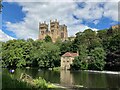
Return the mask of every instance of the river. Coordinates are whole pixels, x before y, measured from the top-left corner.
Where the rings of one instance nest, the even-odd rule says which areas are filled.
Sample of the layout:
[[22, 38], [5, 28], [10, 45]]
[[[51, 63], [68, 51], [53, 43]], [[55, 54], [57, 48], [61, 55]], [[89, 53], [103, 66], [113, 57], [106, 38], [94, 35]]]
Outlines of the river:
[[[61, 86], [70, 87], [74, 85], [80, 85], [81, 87], [88, 88], [120, 88], [120, 73], [115, 73], [117, 72], [113, 73], [114, 72], [110, 73], [105, 73], [107, 72], [102, 73], [95, 71], [94, 72], [90, 71], [63, 71], [65, 70], [58, 71], [42, 70], [38, 71], [40, 70], [33, 68], [35, 69], [16, 69], [14, 75], [13, 73], [14, 78], [19, 78], [21, 74], [21, 73], [25, 73], [33, 77], [33, 78], [42, 77], [48, 82], [61, 85]], [[3, 73], [8, 73], [8, 70], [7, 69], [3, 69]]]

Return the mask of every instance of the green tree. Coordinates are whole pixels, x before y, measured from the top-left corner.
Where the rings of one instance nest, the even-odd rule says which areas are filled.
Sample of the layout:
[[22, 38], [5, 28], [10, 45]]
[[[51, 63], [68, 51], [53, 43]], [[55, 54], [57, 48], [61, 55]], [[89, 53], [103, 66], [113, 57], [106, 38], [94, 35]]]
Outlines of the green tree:
[[106, 68], [106, 69], [113, 70], [120, 70], [119, 66], [120, 68], [120, 33], [116, 33], [118, 34], [114, 34], [109, 40], [109, 45], [107, 47], [107, 56], [106, 63], [107, 61]]
[[30, 54], [31, 59], [32, 63], [32, 67], [38, 67], [38, 60], [40, 57], [41, 51], [40, 53], [41, 49], [41, 45], [43, 44], [43, 41], [39, 40], [35, 40], [37, 41], [33, 41], [32, 44], [33, 46], [31, 51]]
[[88, 50], [90, 51], [96, 47], [101, 47], [102, 45], [101, 46], [101, 41], [99, 37], [97, 37], [97, 33], [94, 31], [90, 29], [87, 29], [83, 32], [78, 32], [76, 35], [76, 37], [73, 43], [73, 45], [76, 49], [77, 50], [78, 50], [80, 45], [84, 45], [85, 44], [86, 45]]
[[79, 69], [83, 70], [88, 69], [88, 59], [89, 61], [88, 56], [88, 51], [86, 46], [84, 45], [82, 45], [78, 48], [80, 48], [79, 51], [79, 56], [77, 58], [76, 56], [73, 62], [72, 67], [72, 68]]
[[46, 35], [45, 38], [45, 42], [52, 42], [52, 38], [48, 35]]
[[93, 50], [91, 50], [90, 54], [90, 58], [89, 69], [102, 70], [104, 69], [105, 61], [104, 61], [106, 57], [106, 54], [103, 48], [98, 47]]
[[109, 52], [113, 52], [119, 50], [120, 50], [120, 33], [118, 33], [118, 34], [113, 36], [110, 41], [108, 49], [111, 51]]
[[9, 67], [24, 67], [29, 66], [29, 67], [33, 66], [33, 67], [37, 66], [45, 68], [52, 68], [60, 65], [60, 50], [58, 46], [51, 42], [46, 42], [39, 40], [33, 41], [35, 40], [29, 39], [27, 40], [10, 40], [4, 43], [1, 44], [3, 44], [2, 47], [2, 57], [3, 55], [2, 59], [3, 65]]
[[57, 38], [56, 43], [55, 41], [55, 46], [56, 44], [59, 48], [61, 46], [62, 42], [61, 38]]
[[59, 47], [54, 44], [50, 42], [46, 43], [43, 43], [41, 46], [41, 47], [38, 52], [39, 52], [39, 58], [37, 59], [38, 61], [39, 67], [48, 68], [52, 68], [56, 66], [59, 66], [60, 58], [59, 53], [60, 55], [60, 51]]
[[6, 66], [15, 67], [21, 67], [27, 64], [26, 63], [24, 56], [23, 57], [24, 49], [22, 48], [25, 44], [25, 41], [23, 40], [11, 40], [7, 41], [7, 42], [3, 44], [2, 49], [2, 59], [6, 65]]
[[[87, 29], [83, 32], [78, 32], [76, 35], [76, 37], [72, 45], [73, 46], [75, 46], [76, 50], [79, 50], [79, 57], [76, 58], [73, 62], [73, 66], [77, 67], [77, 66], [81, 68], [79, 69], [95, 69], [93, 68], [94, 67], [93, 64], [92, 64], [91, 63], [93, 58], [93, 56], [91, 56], [91, 52], [92, 53], [94, 49], [97, 50], [94, 48], [102, 48], [102, 46], [101, 42], [102, 42], [100, 38], [98, 37], [96, 32], [90, 29]], [[89, 67], [92, 65], [93, 67], [92, 68], [89, 68], [88, 67], [89, 64]]]
[[97, 31], [97, 35], [100, 39], [105, 40], [107, 36], [107, 30], [109, 29], [103, 29], [105, 30], [101, 30]]
[[120, 51], [119, 44], [120, 44], [119, 40], [120, 36], [119, 38], [120, 32], [120, 28], [114, 28], [116, 29], [111, 28], [104, 30], [100, 30], [102, 31], [102, 35], [99, 31], [98, 34], [99, 37], [101, 35], [102, 44], [104, 49], [105, 50], [107, 55], [106, 56], [105, 62], [106, 61], [105, 69], [110, 70], [120, 70], [120, 68], [117, 68], [120, 66], [119, 62], [120, 64], [119, 59], [120, 61], [119, 57], [120, 59], [119, 51], [120, 53], [119, 49]]
[[11, 67], [17, 67], [30, 66], [32, 63], [30, 55], [30, 53], [32, 49], [32, 44], [29, 42], [24, 41], [26, 40], [10, 40], [8, 41], [2, 45], [2, 59], [4, 62], [6, 66]]
[[61, 43], [60, 48], [61, 54], [63, 54], [72, 50], [71, 49], [72, 42], [68, 40], [69, 41], [65, 41]]

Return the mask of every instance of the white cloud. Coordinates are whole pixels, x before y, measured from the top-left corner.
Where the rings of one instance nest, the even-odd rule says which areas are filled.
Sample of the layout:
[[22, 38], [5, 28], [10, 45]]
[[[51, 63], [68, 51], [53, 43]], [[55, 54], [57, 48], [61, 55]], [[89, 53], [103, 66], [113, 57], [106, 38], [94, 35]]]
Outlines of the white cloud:
[[[43, 2], [43, 0], [3, 0], [3, 2]], [[50, 2], [48, 1], [55, 2], [75, 2], [73, 1], [80, 2], [84, 2], [84, 0], [44, 0], [44, 2]], [[95, 1], [91, 0], [85, 0], [85, 2], [107, 2], [108, 0], [93, 0]], [[119, 2], [119, 0], [109, 0], [110, 3], [111, 2]]]
[[118, 21], [118, 3], [116, 2], [113, 3], [107, 2], [104, 8], [104, 16], [107, 17], [108, 17], [115, 21]]
[[1, 30], [0, 31], [0, 41], [7, 41], [12, 39], [16, 39], [6, 34]]
[[[91, 28], [87, 26], [82, 24], [81, 23], [83, 19], [89, 21], [87, 22], [91, 22], [95, 24], [99, 23], [99, 21], [103, 16], [108, 17], [116, 21], [118, 20], [117, 15], [117, 6], [114, 6], [118, 3], [114, 3], [106, 2], [104, 3], [104, 7], [99, 7], [100, 2], [91, 2], [88, 0], [87, 0], [85, 8], [80, 9], [80, 8], [77, 7], [76, 2], [74, 2], [71, 0], [72, 2], [60, 2], [58, 3], [57, 1], [53, 0], [55, 2], [38, 2], [42, 0], [35, 0], [35, 2], [31, 2], [34, 0], [28, 0], [30, 1], [28, 2], [22, 2], [22, 0], [19, 0], [18, 4], [21, 6], [23, 6], [22, 11], [27, 14], [26, 15], [24, 18], [24, 20], [18, 23], [16, 23], [6, 22], [7, 30], [9, 30], [15, 33], [18, 39], [19, 38], [25, 38], [23, 39], [31, 38], [36, 39], [38, 38], [39, 30], [39, 26], [38, 28], [39, 22], [47, 21], [48, 24], [49, 22], [49, 20], [52, 19], [59, 19], [57, 20], [61, 23], [59, 24], [66, 24], [68, 27], [69, 36], [74, 35], [76, 32], [86, 30], [84, 29]], [[77, 20], [72, 16], [73, 14], [77, 16], [79, 19]], [[17, 0], [11, 0], [11, 2], [15, 2]], [[5, 0], [7, 1], [9, 0]], [[103, 0], [105, 1], [107, 0]], [[113, 4], [115, 5], [112, 5]]]
[[86, 2], [85, 8], [80, 9], [78, 8], [74, 13], [78, 18], [87, 20], [91, 20], [100, 19], [102, 17], [103, 9], [99, 7], [99, 3], [97, 2]]
[[95, 25], [99, 23], [101, 21], [97, 20], [94, 20], [93, 22]]
[[98, 31], [98, 29], [89, 27], [85, 25], [81, 24], [78, 25], [74, 26], [73, 26], [69, 28], [68, 27], [69, 31], [68, 32], [69, 36], [76, 36], [74, 35], [78, 32], [82, 32], [87, 29], [92, 29], [94, 31]]

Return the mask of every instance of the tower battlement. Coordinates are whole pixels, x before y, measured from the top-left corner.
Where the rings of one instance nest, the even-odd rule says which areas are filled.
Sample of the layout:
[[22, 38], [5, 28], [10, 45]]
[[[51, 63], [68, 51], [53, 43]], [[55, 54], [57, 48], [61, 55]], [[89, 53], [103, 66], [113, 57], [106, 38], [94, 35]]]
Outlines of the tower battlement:
[[58, 23], [57, 19], [54, 21], [50, 20], [50, 26], [48, 23], [47, 25], [45, 20], [43, 23], [39, 23], [39, 37], [37, 37], [41, 40], [44, 40], [46, 35], [49, 35], [51, 37], [53, 42], [55, 42], [59, 37], [62, 41], [67, 40], [68, 36], [67, 31], [67, 27], [64, 23], [63, 25], [59, 25], [59, 21]]

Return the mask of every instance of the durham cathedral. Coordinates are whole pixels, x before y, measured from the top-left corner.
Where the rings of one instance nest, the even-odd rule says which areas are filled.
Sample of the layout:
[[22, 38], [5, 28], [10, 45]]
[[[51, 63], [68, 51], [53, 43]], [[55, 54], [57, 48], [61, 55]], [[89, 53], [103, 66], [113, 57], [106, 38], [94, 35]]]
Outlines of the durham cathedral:
[[48, 35], [49, 35], [54, 43], [59, 37], [62, 41], [63, 41], [67, 40], [68, 36], [67, 27], [65, 24], [61, 25], [59, 23], [57, 20], [57, 18], [55, 21], [51, 21], [50, 19], [50, 25], [48, 24], [44, 21], [44, 23], [39, 23], [39, 38], [40, 40], [44, 40], [47, 34]]

